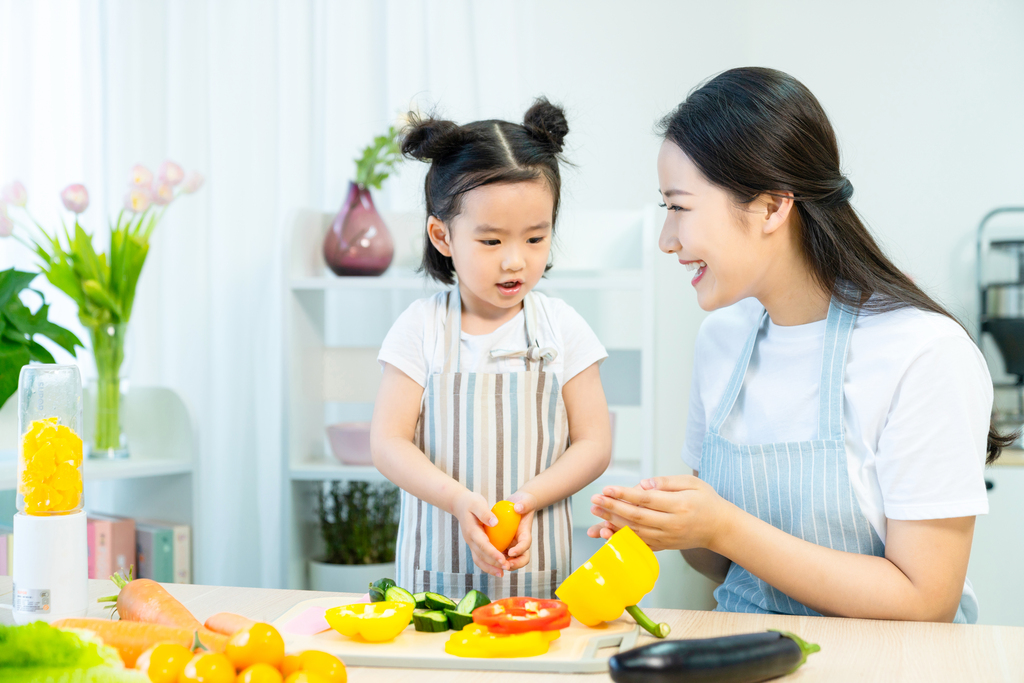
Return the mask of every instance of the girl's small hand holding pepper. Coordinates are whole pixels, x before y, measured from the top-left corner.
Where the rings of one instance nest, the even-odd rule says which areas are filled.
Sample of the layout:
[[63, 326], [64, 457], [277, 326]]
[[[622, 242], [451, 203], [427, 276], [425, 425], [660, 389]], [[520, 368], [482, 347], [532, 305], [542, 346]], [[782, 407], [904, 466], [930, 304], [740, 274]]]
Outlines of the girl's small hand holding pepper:
[[[644, 480], [637, 488], [606, 487], [601, 495], [594, 495], [592, 513], [606, 521], [605, 525], [615, 529], [628, 526], [655, 551], [665, 549], [714, 548], [716, 540], [724, 534], [738, 509], [720, 496], [711, 486], [696, 477], [687, 474]], [[601, 533], [600, 525], [590, 531]]]
[[530, 550], [532, 543], [532, 526], [537, 504], [536, 497], [532, 494], [521, 490], [510, 496], [509, 501], [514, 503], [514, 510], [521, 516], [516, 533], [510, 546], [506, 552], [510, 562], [510, 569], [515, 570], [525, 567], [529, 563], [531, 555]]
[[511, 569], [508, 559], [492, 545], [483, 527], [485, 525], [493, 527], [498, 521], [484, 497], [466, 489], [454, 499], [452, 513], [459, 522], [463, 538], [469, 546], [474, 564], [486, 573], [501, 578], [504, 571]]

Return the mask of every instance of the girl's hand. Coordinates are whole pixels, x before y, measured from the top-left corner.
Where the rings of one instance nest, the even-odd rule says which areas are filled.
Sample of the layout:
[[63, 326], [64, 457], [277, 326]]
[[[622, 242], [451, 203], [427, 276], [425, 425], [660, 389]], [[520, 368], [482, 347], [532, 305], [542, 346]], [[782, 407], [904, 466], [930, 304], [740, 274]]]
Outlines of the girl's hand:
[[703, 548], [714, 549], [716, 539], [726, 532], [733, 513], [737, 508], [719, 496], [712, 487], [694, 476], [679, 475], [643, 480], [637, 488], [606, 487], [601, 495], [594, 495], [592, 513], [605, 520], [607, 529], [597, 525], [598, 533], [603, 537], [604, 531], [629, 525], [653, 550]]
[[514, 509], [521, 517], [515, 536], [507, 552], [510, 564], [510, 569], [517, 570], [527, 565], [530, 560], [530, 548], [532, 544], [532, 526], [536, 508], [536, 498], [532, 494], [519, 490], [508, 499], [514, 504]]
[[455, 499], [453, 507], [453, 515], [458, 519], [463, 537], [470, 549], [474, 564], [486, 573], [500, 578], [506, 570], [511, 568], [508, 559], [491, 544], [482, 525], [493, 526], [499, 522], [482, 495], [466, 490]]

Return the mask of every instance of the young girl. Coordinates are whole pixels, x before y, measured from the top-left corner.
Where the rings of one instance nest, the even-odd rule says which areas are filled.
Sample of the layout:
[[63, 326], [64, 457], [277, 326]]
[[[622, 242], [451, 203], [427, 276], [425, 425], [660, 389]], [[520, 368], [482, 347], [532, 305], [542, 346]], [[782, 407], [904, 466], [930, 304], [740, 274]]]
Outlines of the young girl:
[[[454, 288], [414, 303], [395, 321], [378, 355], [384, 371], [371, 424], [371, 448], [375, 467], [403, 490], [397, 554], [398, 584], [417, 592], [430, 591], [457, 596], [478, 588], [493, 599], [517, 595], [549, 597], [571, 570], [572, 517], [569, 497], [600, 476], [610, 461], [610, 425], [598, 365], [608, 354], [582, 318], [568, 304], [532, 291], [547, 269], [560, 195], [559, 155], [568, 127], [562, 110], [541, 98], [527, 111], [523, 125], [494, 120], [462, 124], [432, 119], [414, 121], [404, 133], [403, 153], [431, 163], [425, 183], [427, 221], [423, 265], [426, 274]], [[491, 505], [508, 499], [522, 517], [511, 545], [504, 554], [491, 544], [483, 527], [498, 524]]]
[[655, 549], [680, 548], [689, 564], [721, 584], [715, 592], [719, 610], [892, 619], [976, 622], [979, 606], [966, 576], [975, 516], [989, 511], [982, 469], [1008, 441], [990, 428], [993, 388], [984, 358], [963, 327], [886, 258], [851, 206], [852, 184], [843, 176], [834, 132], [820, 104], [798, 80], [776, 70], [750, 68], [727, 71], [703, 85], [662, 122], [665, 139], [657, 162], [661, 193], [669, 211], [659, 245], [691, 271], [699, 305], [710, 312], [697, 337], [684, 458], [695, 474], [647, 480], [634, 489], [610, 487], [594, 499], [594, 512], [606, 522], [589, 530], [596, 537], [627, 523]]

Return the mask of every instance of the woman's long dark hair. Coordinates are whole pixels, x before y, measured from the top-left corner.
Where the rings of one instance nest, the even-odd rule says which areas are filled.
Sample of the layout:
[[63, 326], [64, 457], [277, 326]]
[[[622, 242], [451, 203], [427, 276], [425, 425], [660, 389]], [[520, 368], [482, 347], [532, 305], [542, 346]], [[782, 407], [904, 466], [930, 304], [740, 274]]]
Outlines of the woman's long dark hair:
[[[799, 217], [802, 248], [817, 283], [842, 302], [874, 313], [912, 307], [957, 319], [923, 291], [886, 257], [850, 203], [854, 187], [841, 171], [838, 144], [827, 115], [813, 94], [800, 81], [781, 71], [752, 67], [724, 71], [690, 93], [685, 101], [659, 123], [660, 134], [680, 148], [711, 183], [727, 191], [739, 205], [747, 205], [760, 195], [792, 192]], [[991, 464], [1019, 435], [1003, 436], [990, 423], [986, 462]]]

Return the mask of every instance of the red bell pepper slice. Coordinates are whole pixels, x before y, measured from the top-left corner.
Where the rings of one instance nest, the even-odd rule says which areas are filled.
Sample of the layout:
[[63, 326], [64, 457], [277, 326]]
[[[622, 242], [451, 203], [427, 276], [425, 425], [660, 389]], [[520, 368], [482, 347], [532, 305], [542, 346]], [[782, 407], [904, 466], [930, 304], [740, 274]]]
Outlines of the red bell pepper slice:
[[571, 617], [565, 603], [557, 600], [548, 600], [525, 597], [513, 597], [493, 602], [477, 609], [473, 613], [473, 622], [485, 626], [493, 633], [508, 634], [565, 629], [570, 625]]

